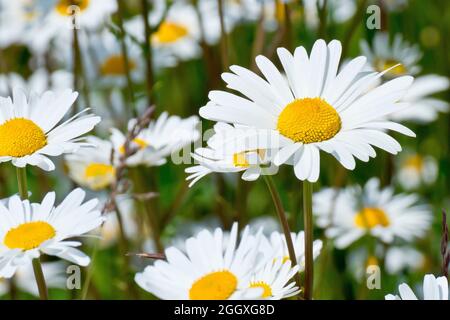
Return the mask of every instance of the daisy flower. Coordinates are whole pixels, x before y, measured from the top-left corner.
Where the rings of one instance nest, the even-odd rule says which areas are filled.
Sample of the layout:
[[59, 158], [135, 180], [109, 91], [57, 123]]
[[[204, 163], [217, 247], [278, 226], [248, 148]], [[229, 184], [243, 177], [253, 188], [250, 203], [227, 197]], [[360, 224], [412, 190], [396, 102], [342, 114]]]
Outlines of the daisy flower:
[[283, 263], [281, 260], [278, 260], [269, 262], [259, 271], [252, 275], [248, 285], [251, 288], [258, 288], [262, 289], [262, 293], [259, 299], [279, 300], [291, 297], [299, 294], [300, 290], [292, 280], [294, 276], [298, 271], [298, 266], [291, 268], [291, 262], [287, 261]]
[[111, 162], [112, 150], [112, 145], [110, 141], [100, 139], [93, 136], [86, 137], [86, 142], [92, 145], [92, 148], [84, 148], [77, 152], [66, 156], [65, 160], [70, 178], [80, 186], [89, 188], [93, 190], [100, 190], [108, 187], [115, 181], [115, 168]]
[[418, 154], [411, 153], [400, 158], [400, 164], [396, 178], [400, 185], [406, 190], [411, 190], [416, 189], [423, 185], [428, 186], [434, 183], [436, 180], [438, 172], [438, 165], [436, 160], [431, 156], [425, 156]]
[[24, 42], [24, 35], [31, 22], [36, 18], [30, 0], [18, 0], [14, 1], [6, 0], [0, 0], [0, 31], [0, 48], [4, 48], [14, 44], [20, 44]]
[[20, 266], [29, 265], [33, 259], [37, 258], [42, 254], [56, 256], [82, 266], [89, 265], [90, 258], [81, 251], [75, 248], [80, 246], [81, 242], [68, 239], [80, 236], [98, 227], [104, 220], [99, 210], [94, 210], [98, 203], [97, 198], [82, 204], [86, 193], [80, 189], [75, 189], [66, 197], [60, 205], [55, 207], [55, 192], [49, 192], [40, 203], [31, 203], [27, 200], [22, 200], [16, 195], [9, 198], [7, 206], [0, 204], [0, 239], [2, 239], [0, 246], [0, 277], [11, 278]]
[[373, 69], [379, 72], [389, 69], [385, 76], [389, 78], [407, 74], [413, 75], [417, 74], [420, 70], [418, 63], [422, 56], [422, 54], [417, 46], [412, 46], [403, 39], [401, 34], [396, 34], [391, 45], [388, 33], [380, 32], [375, 34], [372, 45], [372, 49], [367, 41], [362, 40], [360, 44], [361, 50], [364, 56], [368, 57], [368, 62]]
[[398, 274], [405, 270], [416, 271], [424, 267], [426, 263], [426, 258], [424, 254], [416, 249], [412, 247], [404, 246], [395, 246], [387, 249], [385, 257], [385, 269], [387, 273], [392, 274]]
[[[290, 260], [288, 250], [286, 243], [286, 239], [283, 234], [277, 231], [273, 231], [268, 238], [263, 237], [261, 241], [261, 252], [264, 256], [267, 261], [273, 261], [271, 262], [279, 261], [284, 262]], [[304, 271], [305, 263], [305, 255], [304, 250], [305, 246], [304, 239], [304, 232], [300, 231], [298, 234], [291, 232], [291, 236], [300, 272]], [[315, 240], [313, 243], [313, 256], [315, 260], [318, 257], [321, 251], [322, 247], [322, 240]]]
[[251, 234], [248, 227], [244, 229], [240, 242], [238, 239], [237, 224], [234, 223], [228, 240], [225, 244], [223, 232], [219, 227], [212, 233], [206, 230], [201, 231], [197, 236], [187, 239], [185, 243], [185, 253], [174, 247], [170, 247], [165, 250], [167, 261], [158, 260], [151, 266], [146, 267], [142, 273], [137, 273], [135, 277], [137, 284], [160, 299], [171, 300], [221, 300], [251, 298], [255, 298], [262, 295], [262, 288], [249, 288], [248, 285], [252, 272], [255, 268], [255, 264], [260, 233], [256, 236]]
[[[142, 165], [151, 166], [157, 166], [166, 163], [166, 157], [182, 149], [198, 139], [200, 134], [197, 128], [198, 118], [194, 116], [184, 119], [177, 116], [169, 116], [166, 111], [160, 115], [156, 121], [152, 121], [147, 128], [141, 131], [139, 135], [134, 139], [131, 147], [135, 147], [139, 149], [136, 153], [127, 159], [127, 165], [132, 166]], [[125, 153], [124, 146], [126, 137], [122, 132], [114, 128], [111, 131], [111, 139], [116, 156]], [[134, 119], [129, 122], [129, 128], [134, 126], [135, 121]]]
[[448, 103], [444, 101], [429, 96], [439, 92], [448, 90], [450, 83], [448, 78], [436, 75], [427, 75], [423, 76], [417, 77], [405, 96], [403, 97], [402, 101], [409, 103], [410, 107], [391, 115], [390, 118], [395, 121], [412, 121], [423, 124], [429, 123], [437, 119], [439, 112], [448, 112]]
[[391, 243], [397, 238], [408, 241], [424, 236], [431, 223], [432, 217], [429, 206], [416, 204], [418, 196], [414, 194], [394, 194], [392, 187], [380, 188], [379, 179], [373, 178], [366, 183], [363, 190], [356, 187], [349, 187], [337, 193], [334, 189], [325, 189], [315, 194], [313, 200], [314, 212], [317, 217], [318, 227], [325, 228], [327, 237], [335, 239], [335, 247], [344, 248], [365, 235], [370, 235], [379, 239], [385, 243]]
[[[389, 129], [414, 137], [414, 133], [402, 125], [384, 120], [386, 116], [403, 108], [405, 104], [397, 103], [412, 83], [413, 77], [403, 76], [376, 87], [372, 86], [384, 73], [362, 73], [366, 61], [366, 57], [359, 57], [352, 60], [337, 74], [341, 51], [341, 43], [335, 39], [327, 45], [324, 40], [317, 40], [309, 57], [304, 47], [298, 47], [293, 55], [283, 48], [277, 49], [286, 77], [265, 57], [257, 56], [256, 62], [266, 80], [247, 69], [237, 66], [230, 66], [232, 73], [223, 73], [222, 77], [230, 89], [236, 90], [247, 98], [223, 91], [210, 91], [208, 104], [200, 109], [200, 115], [207, 119], [252, 127], [258, 129], [257, 137], [248, 146], [248, 150], [263, 149], [281, 149], [274, 155], [273, 162], [278, 166], [284, 163], [293, 164], [296, 178], [313, 182], [318, 181], [320, 169], [320, 150], [330, 153], [346, 168], [350, 170], [355, 168], [355, 157], [363, 161], [367, 161], [376, 155], [372, 145], [394, 154], [402, 150], [400, 144], [383, 131]], [[236, 139], [244, 140], [249, 137], [241, 136]], [[233, 140], [226, 144], [236, 144]]]
[[12, 98], [0, 98], [0, 162], [11, 161], [14, 166], [21, 167], [28, 165], [37, 166], [46, 171], [55, 170], [54, 164], [48, 157], [74, 152], [85, 145], [80, 136], [92, 130], [96, 124], [100, 122], [100, 117], [89, 114], [80, 116], [81, 113], [58, 125], [69, 110], [79, 94], [68, 89], [58, 92], [47, 91], [40, 96], [32, 92], [29, 99], [21, 89], [14, 89]]
[[[423, 300], [448, 300], [448, 282], [446, 277], [440, 277], [436, 278], [433, 274], [428, 274], [424, 276], [423, 287]], [[385, 296], [385, 300], [418, 300], [418, 297], [414, 293], [412, 289], [405, 283], [399, 285], [399, 295], [395, 295], [389, 294]]]
[[[65, 288], [66, 284], [66, 276], [67, 278], [66, 269], [64, 263], [58, 261], [56, 262], [46, 262], [41, 264], [46, 284], [48, 288]], [[31, 262], [30, 264], [21, 266], [16, 271], [14, 278], [14, 283], [19, 290], [30, 294], [34, 296], [39, 297], [38, 287], [37, 286]], [[9, 283], [7, 279], [0, 278], [0, 296], [7, 294], [9, 291]]]
[[208, 147], [195, 149], [195, 153], [191, 154], [192, 158], [198, 162], [198, 165], [193, 166], [186, 169], [186, 173], [190, 174], [186, 179], [191, 180], [189, 187], [205, 176], [213, 172], [228, 173], [243, 172], [242, 179], [248, 181], [253, 181], [259, 178], [262, 173], [269, 174], [268, 168], [270, 164], [270, 157], [272, 150], [255, 149], [257, 150], [245, 150], [245, 144], [242, 149], [235, 147], [239, 151], [227, 153], [221, 147], [226, 140], [232, 139], [246, 132], [248, 128], [238, 128], [225, 123], [217, 123], [214, 127], [215, 133], [208, 141]]

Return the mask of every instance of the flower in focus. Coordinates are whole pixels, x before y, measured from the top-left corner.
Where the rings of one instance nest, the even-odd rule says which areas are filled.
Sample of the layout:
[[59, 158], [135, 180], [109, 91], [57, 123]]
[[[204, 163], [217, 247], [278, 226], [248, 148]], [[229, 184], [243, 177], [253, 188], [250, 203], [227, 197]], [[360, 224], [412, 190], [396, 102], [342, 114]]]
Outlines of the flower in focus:
[[65, 160], [70, 178], [80, 186], [89, 188], [93, 190], [100, 190], [108, 187], [115, 181], [115, 166], [111, 163], [112, 149], [112, 145], [110, 141], [103, 140], [93, 136], [86, 137], [86, 142], [94, 146], [90, 148], [84, 148], [75, 153], [66, 156]]
[[20, 266], [31, 264], [32, 259], [38, 258], [42, 254], [55, 256], [86, 267], [90, 262], [90, 258], [81, 251], [75, 248], [80, 246], [81, 242], [68, 239], [80, 236], [98, 227], [104, 220], [99, 211], [95, 209], [98, 203], [97, 198], [83, 203], [85, 192], [80, 189], [75, 189], [64, 199], [60, 205], [55, 207], [55, 192], [49, 192], [40, 203], [31, 203], [27, 200], [22, 200], [16, 195], [9, 198], [7, 206], [0, 204], [0, 224], [2, 228], [0, 232], [1, 243], [0, 248], [0, 277], [11, 278]]
[[208, 141], [208, 148], [199, 148], [191, 155], [199, 164], [185, 169], [186, 173], [191, 174], [186, 178], [191, 181], [189, 187], [205, 176], [213, 172], [229, 173], [234, 172], [243, 172], [242, 179], [248, 181], [253, 181], [258, 179], [265, 166], [270, 166], [270, 157], [273, 151], [260, 149], [252, 150], [245, 150], [245, 145], [242, 151], [238, 148], [239, 151], [228, 152], [221, 148], [227, 139], [233, 139], [246, 132], [246, 128], [237, 128], [225, 123], [217, 123], [214, 127], [215, 133]]
[[151, 266], [146, 267], [144, 271], [136, 274], [135, 279], [139, 286], [161, 299], [170, 300], [220, 300], [254, 298], [263, 295], [261, 288], [248, 288], [252, 272], [255, 268], [257, 255], [257, 248], [261, 233], [255, 236], [251, 234], [249, 228], [245, 228], [239, 242], [238, 237], [237, 223], [234, 223], [228, 241], [224, 243], [224, 233], [219, 227], [212, 233], [206, 230], [201, 231], [197, 236], [187, 239], [185, 243], [185, 253], [174, 247], [169, 247], [165, 251], [167, 261], [158, 260]]
[[[423, 287], [423, 300], [448, 300], [448, 281], [446, 277], [440, 277], [436, 278], [433, 274], [428, 274], [424, 276]], [[395, 295], [389, 294], [385, 296], [385, 300], [418, 300], [418, 297], [414, 293], [412, 289], [405, 283], [399, 285], [399, 295]]]
[[437, 162], [433, 157], [429, 156], [423, 156], [419, 154], [409, 154], [400, 158], [400, 166], [397, 175], [397, 179], [401, 186], [406, 190], [411, 190], [419, 188], [421, 186], [427, 186], [433, 184], [436, 180], [438, 172], [438, 166]]
[[[413, 132], [401, 125], [384, 119], [389, 115], [407, 106], [399, 101], [412, 83], [413, 78], [409, 76], [402, 76], [377, 87], [373, 86], [383, 74], [375, 72], [368, 73], [362, 72], [366, 62], [366, 57], [359, 57], [352, 60], [337, 74], [341, 52], [341, 43], [335, 39], [327, 45], [324, 40], [317, 40], [309, 57], [304, 47], [298, 47], [293, 55], [283, 48], [277, 50], [286, 78], [266, 57], [258, 56], [255, 61], [266, 80], [247, 69], [237, 66], [230, 66], [232, 73], [223, 73], [222, 77], [230, 89], [236, 90], [248, 99], [223, 91], [210, 91], [208, 104], [200, 109], [200, 114], [203, 118], [251, 127], [260, 131], [252, 132], [249, 136], [241, 135], [235, 139], [246, 141], [247, 150], [278, 149], [273, 159], [274, 164], [278, 166], [284, 163], [293, 164], [296, 178], [313, 182], [318, 181], [320, 170], [320, 150], [330, 153], [347, 169], [353, 170], [356, 164], [354, 157], [366, 162], [376, 155], [373, 145], [395, 155], [402, 149], [399, 143], [383, 131], [392, 130], [410, 136], [415, 136]], [[225, 145], [236, 145], [236, 141], [227, 141]]]
[[371, 47], [367, 41], [361, 41], [360, 45], [363, 55], [367, 57], [368, 62], [373, 69], [379, 72], [390, 69], [385, 76], [390, 78], [407, 74], [414, 75], [421, 71], [418, 63], [422, 56], [422, 54], [417, 46], [412, 46], [404, 40], [400, 34], [396, 35], [392, 43], [390, 41], [389, 34], [382, 32], [376, 33]]
[[407, 241], [411, 241], [415, 238], [423, 237], [431, 223], [432, 217], [429, 206], [416, 204], [418, 196], [414, 194], [394, 194], [392, 187], [380, 188], [379, 179], [373, 178], [366, 183], [363, 190], [357, 187], [348, 187], [339, 191], [330, 188], [324, 189], [314, 195], [314, 212], [317, 217], [317, 226], [325, 228], [327, 237], [335, 239], [335, 247], [340, 248], [345, 248], [365, 235], [370, 235], [386, 243], [391, 243], [397, 238]]
[[392, 114], [389, 118], [395, 121], [412, 121], [423, 124], [431, 122], [437, 119], [439, 112], [448, 112], [448, 103], [438, 99], [429, 96], [438, 92], [448, 90], [450, 82], [448, 78], [436, 75], [426, 75], [424, 76], [417, 77], [405, 96], [402, 99], [402, 101], [409, 103], [410, 107], [398, 112]]
[[[137, 137], [131, 143], [130, 148], [138, 148], [138, 152], [127, 158], [127, 165], [132, 166], [142, 165], [151, 166], [158, 166], [166, 163], [166, 157], [190, 144], [199, 138], [199, 132], [196, 127], [199, 121], [197, 117], [193, 116], [183, 119], [177, 116], [170, 116], [165, 112], [160, 115], [156, 121], [152, 121], [147, 128], [141, 131]], [[125, 135], [117, 129], [113, 128], [111, 131], [111, 139], [116, 156], [123, 155], [125, 152], [124, 144], [126, 140]], [[129, 120], [128, 128], [132, 128], [134, 126], [136, 119]]]
[[71, 153], [86, 145], [80, 137], [94, 128], [96, 124], [100, 122], [100, 117], [90, 114], [84, 115], [78, 114], [59, 125], [58, 124], [63, 118], [72, 106], [78, 95], [77, 93], [70, 90], [65, 90], [58, 92], [47, 91], [40, 96], [31, 92], [29, 99], [21, 89], [14, 89], [12, 98], [0, 98], [0, 162], [11, 161], [14, 166], [21, 167], [28, 165], [37, 166], [46, 171], [50, 171], [55, 169], [54, 163], [47, 156], [58, 156], [64, 153]]

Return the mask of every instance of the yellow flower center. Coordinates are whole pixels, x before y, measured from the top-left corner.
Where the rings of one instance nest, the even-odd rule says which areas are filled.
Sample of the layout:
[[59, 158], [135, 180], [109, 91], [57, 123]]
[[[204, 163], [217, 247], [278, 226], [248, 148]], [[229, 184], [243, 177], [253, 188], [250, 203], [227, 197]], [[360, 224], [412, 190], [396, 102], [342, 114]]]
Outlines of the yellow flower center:
[[409, 156], [405, 161], [404, 166], [407, 168], [413, 169], [420, 172], [423, 168], [424, 164], [424, 162], [423, 158], [419, 155]]
[[55, 230], [49, 223], [41, 221], [30, 222], [24, 223], [15, 228], [9, 230], [6, 235], [4, 239], [4, 243], [7, 247], [11, 249], [15, 249], [30, 250], [38, 247], [44, 242], [48, 240], [53, 238], [56, 234]]
[[369, 256], [366, 262], [366, 266], [368, 266], [366, 267], [374, 265], [376, 266], [379, 264], [378, 260], [375, 256], [371, 255], [373, 256]]
[[[147, 146], [148, 148], [148, 143], [142, 139], [138, 138], [135, 138], [133, 141], [134, 146], [131, 145], [130, 147], [137, 147], [141, 150], [146, 148]], [[125, 154], [125, 148], [123, 144], [119, 149], [119, 151], [121, 154]]]
[[33, 153], [47, 145], [47, 139], [45, 134], [41, 128], [32, 121], [24, 118], [15, 118], [10, 120], [9, 120], [0, 125], [0, 156], [22, 157], [33, 154]]
[[246, 152], [238, 152], [240, 153], [235, 153], [233, 156], [233, 165], [236, 167], [240, 167], [245, 168], [249, 167], [250, 164], [249, 163], [246, 156]]
[[390, 223], [389, 219], [385, 212], [381, 209], [377, 208], [373, 208], [367, 207], [369, 208], [363, 208], [360, 212], [355, 215], [354, 221], [356, 225], [361, 228], [368, 229], [375, 228], [373, 227], [380, 226], [387, 227]]
[[407, 70], [403, 64], [401, 64], [400, 65], [398, 61], [391, 59], [383, 60], [379, 60], [375, 61], [375, 67], [377, 71], [382, 72], [398, 64], [399, 64], [399, 65], [387, 72], [388, 75], [395, 76], [403, 75], [407, 73]]
[[228, 271], [224, 270], [210, 273], [199, 279], [194, 282], [189, 291], [189, 298], [192, 300], [226, 300], [233, 294], [237, 287], [237, 279], [235, 275]]
[[296, 142], [301, 142], [306, 144], [324, 141], [332, 138], [341, 130], [341, 119], [335, 109], [324, 100], [320, 98], [304, 98], [302, 99], [296, 99], [285, 107], [278, 117], [277, 128], [280, 133], [290, 139]]
[[272, 290], [271, 288], [266, 282], [262, 281], [259, 281], [255, 282], [251, 282], [250, 286], [248, 287], [253, 288], [262, 288], [263, 290], [263, 292], [261, 296], [263, 298], [267, 298], [272, 296]]
[[186, 36], [189, 32], [187, 28], [180, 24], [172, 22], [163, 22], [159, 27], [157, 31], [152, 34], [152, 39], [157, 42], [166, 44], [175, 42]]
[[285, 12], [284, 3], [280, 0], [275, 0], [275, 17], [278, 22], [284, 22], [285, 20]]
[[89, 181], [90, 187], [95, 190], [103, 189], [108, 186], [113, 182], [115, 174], [115, 169], [112, 165], [100, 163], [90, 163], [85, 169], [85, 179]]
[[[119, 76], [124, 75], [126, 74], [125, 61], [124, 56], [119, 54], [117, 55], [113, 55], [106, 58], [104, 62], [100, 65], [100, 73], [105, 76]], [[137, 66], [135, 62], [132, 60], [128, 59], [128, 63], [129, 69], [130, 71], [135, 70]]]
[[55, 7], [56, 10], [60, 15], [65, 16], [71, 16], [74, 12], [69, 8], [72, 6], [77, 6], [81, 12], [87, 9], [90, 3], [90, 0], [59, 0]]

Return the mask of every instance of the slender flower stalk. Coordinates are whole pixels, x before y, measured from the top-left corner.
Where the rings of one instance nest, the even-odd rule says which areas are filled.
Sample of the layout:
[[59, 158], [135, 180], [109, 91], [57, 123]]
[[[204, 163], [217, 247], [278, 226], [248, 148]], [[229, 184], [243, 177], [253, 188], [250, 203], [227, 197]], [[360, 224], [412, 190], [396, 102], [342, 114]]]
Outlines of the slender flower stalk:
[[342, 56], [346, 56], [350, 43], [358, 27], [361, 23], [362, 18], [363, 18], [365, 13], [366, 13], [367, 4], [367, 0], [360, 0], [357, 7], [356, 11], [350, 23], [347, 31], [344, 36], [342, 47]]
[[224, 7], [223, 0], [217, 0], [218, 2], [218, 7], [220, 23], [221, 40], [220, 43], [221, 50], [222, 66], [222, 70], [226, 70], [230, 64], [229, 63], [229, 51], [227, 33], [226, 33], [224, 17]]
[[[89, 106], [90, 105], [90, 98], [89, 91], [83, 65], [81, 51], [80, 47], [78, 30], [75, 25], [73, 28], [73, 45], [72, 43], [73, 49], [73, 76], [74, 74], [73, 82], [74, 90], [80, 92], [82, 91], [83, 93], [85, 104]], [[77, 114], [79, 111], [79, 102], [75, 103], [75, 108], [73, 108], [73, 114]]]
[[151, 105], [151, 97], [153, 89], [154, 79], [153, 69], [152, 64], [152, 53], [153, 55], [151, 44], [151, 35], [152, 31], [149, 22], [148, 15], [149, 9], [148, 0], [141, 0], [142, 6], [142, 14], [144, 25], [145, 39], [144, 37], [143, 48], [144, 58], [146, 65], [146, 82], [148, 97], [148, 104]]
[[[290, 259], [293, 267], [298, 264], [293, 244], [290, 230], [288, 222], [281, 200], [278, 192], [271, 177], [267, 175], [263, 175], [266, 184], [268, 188], [275, 206], [278, 217], [283, 230], [284, 235], [286, 240], [287, 247]], [[296, 272], [295, 281], [300, 289], [300, 274]]]
[[313, 295], [313, 258], [313, 233], [312, 200], [312, 196], [313, 184], [306, 180], [303, 183], [303, 207], [304, 221], [305, 243], [305, 274], [304, 295], [305, 300], [311, 300]]
[[[35, 277], [38, 288], [39, 294], [41, 300], [48, 300], [47, 286], [46, 285], [45, 278], [43, 274], [42, 267], [39, 258], [35, 258], [32, 262]], [[21, 168], [17, 167], [16, 169], [18, 185], [19, 194], [21, 199], [24, 200], [28, 199], [27, 177], [26, 174], [26, 167]]]

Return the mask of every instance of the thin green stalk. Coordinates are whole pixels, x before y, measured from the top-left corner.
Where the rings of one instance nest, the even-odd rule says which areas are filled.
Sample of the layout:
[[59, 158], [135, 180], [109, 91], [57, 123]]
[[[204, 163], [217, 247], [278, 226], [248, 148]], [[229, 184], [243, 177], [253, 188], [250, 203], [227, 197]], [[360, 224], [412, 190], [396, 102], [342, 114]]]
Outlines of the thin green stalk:
[[350, 44], [351, 41], [359, 25], [360, 25], [366, 11], [367, 4], [367, 0], [360, 0], [358, 4], [358, 6], [354, 15], [350, 23], [347, 31], [345, 34], [342, 44], [342, 56], [345, 57], [348, 51]]
[[137, 117], [137, 111], [135, 107], [135, 99], [130, 67], [127, 47], [125, 41], [126, 34], [124, 26], [124, 22], [123, 13], [125, 9], [124, 7], [123, 0], [117, 0], [118, 9], [117, 13], [118, 19], [118, 26], [120, 30], [120, 34], [119, 38], [124, 64], [125, 74], [126, 76], [129, 102], [131, 107], [131, 112], [134, 117]]
[[149, 9], [148, 0], [141, 0], [142, 4], [142, 15], [144, 24], [144, 28], [145, 36], [143, 45], [144, 47], [143, 54], [144, 52], [144, 57], [146, 64], [146, 81], [148, 100], [148, 105], [151, 105], [151, 95], [153, 90], [154, 78], [152, 63], [152, 53], [153, 55], [151, 44], [151, 35], [152, 31], [150, 27], [148, 16]]
[[305, 243], [305, 274], [304, 295], [305, 300], [311, 300], [313, 295], [313, 232], [312, 202], [312, 196], [313, 184], [305, 180], [303, 183], [303, 207], [304, 221]]
[[318, 33], [320, 38], [324, 39], [326, 35], [327, 21], [327, 0], [324, 0], [321, 6], [318, 1], [317, 4], [319, 15], [320, 24], [319, 25], [319, 31]]
[[[263, 175], [265, 181], [271, 195], [280, 223], [281, 224], [286, 241], [287, 246], [290, 259], [293, 267], [298, 264], [295, 252], [289, 225], [279, 194], [275, 186], [272, 178], [268, 175]], [[300, 288], [301, 281], [300, 278], [300, 274], [296, 273], [295, 279], [296, 285]]]
[[[43, 274], [41, 264], [39, 258], [32, 259], [33, 268], [36, 281], [38, 287], [39, 295], [41, 300], [48, 300], [47, 286], [46, 285], [45, 278]], [[26, 167], [20, 168], [16, 167], [19, 195], [22, 200], [27, 200], [28, 198], [27, 178], [26, 171]]]
[[229, 64], [229, 55], [228, 40], [225, 27], [224, 14], [224, 7], [223, 0], [217, 0], [218, 2], [218, 7], [220, 23], [221, 38], [220, 45], [221, 49], [222, 65], [222, 70], [226, 70], [228, 68]]
[[83, 286], [81, 294], [81, 300], [86, 300], [89, 291], [90, 285], [92, 279], [94, 267], [94, 262], [96, 258], [99, 246], [100, 240], [96, 240], [92, 251], [91, 258], [91, 262], [89, 266], [87, 268], [87, 272], [85, 280], [83, 284]]

